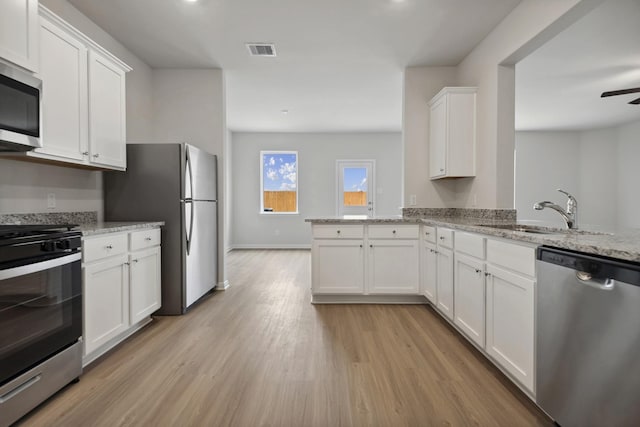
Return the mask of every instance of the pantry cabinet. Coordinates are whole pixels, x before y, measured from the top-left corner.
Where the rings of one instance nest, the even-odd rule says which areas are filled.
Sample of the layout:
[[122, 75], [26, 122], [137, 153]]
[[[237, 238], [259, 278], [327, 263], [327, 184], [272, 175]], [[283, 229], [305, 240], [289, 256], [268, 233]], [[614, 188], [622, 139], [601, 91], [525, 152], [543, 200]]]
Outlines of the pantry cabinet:
[[38, 0], [16, 0], [6, 1], [0, 2], [0, 58], [13, 63], [26, 69], [33, 72], [38, 72]]
[[476, 117], [476, 88], [470, 87], [444, 87], [429, 103], [430, 108], [429, 127], [429, 171], [431, 179], [437, 179], [453, 177], [470, 177], [475, 176]]

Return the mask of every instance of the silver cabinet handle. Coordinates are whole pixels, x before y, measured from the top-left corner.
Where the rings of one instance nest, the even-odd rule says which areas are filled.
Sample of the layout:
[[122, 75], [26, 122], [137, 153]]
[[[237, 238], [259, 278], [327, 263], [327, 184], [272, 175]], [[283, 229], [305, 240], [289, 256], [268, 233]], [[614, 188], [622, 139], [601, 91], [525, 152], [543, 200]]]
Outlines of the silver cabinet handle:
[[114, 248], [113, 247], [112, 245], [108, 245], [104, 247], [109, 250]]
[[132, 260], [133, 263], [138, 263], [139, 260], [137, 259]]
[[372, 247], [373, 249], [373, 245], [369, 245], [371, 249]]
[[95, 158], [99, 158], [100, 154], [99, 156], [99, 153], [97, 153], [92, 156]]
[[83, 156], [88, 156], [89, 154], [89, 152], [87, 151], [85, 151], [81, 153]]
[[481, 273], [481, 270], [479, 269], [475, 269], [476, 274], [477, 273]]
[[130, 263], [129, 262], [125, 262], [124, 265], [130, 266]]
[[342, 232], [339, 230], [337, 230], [337, 234], [340, 234]]
[[444, 240], [445, 238], [446, 237], [442, 236], [438, 238], [441, 240]]
[[491, 276], [491, 273], [487, 272], [485, 272], [485, 277], [487, 277]]
[[425, 235], [430, 235], [430, 232], [425, 232]]
[[442, 168], [441, 167], [440, 172], [444, 172], [444, 169]]
[[363, 247], [362, 243], [361, 245], [359, 245], [360, 248], [364, 248]]
[[396, 234], [396, 230], [393, 230], [392, 233], [395, 234]]
[[151, 237], [147, 237], [146, 236], [145, 241], [151, 241], [152, 240]]

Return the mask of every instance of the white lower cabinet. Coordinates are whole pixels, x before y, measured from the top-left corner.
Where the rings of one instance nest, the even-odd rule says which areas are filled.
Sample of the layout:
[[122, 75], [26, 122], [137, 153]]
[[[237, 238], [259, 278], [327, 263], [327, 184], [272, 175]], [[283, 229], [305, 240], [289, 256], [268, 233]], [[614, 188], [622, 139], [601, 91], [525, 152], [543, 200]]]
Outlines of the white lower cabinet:
[[84, 364], [89, 363], [116, 345], [137, 330], [151, 314], [161, 307], [160, 248], [160, 230], [156, 228], [128, 233], [115, 233], [83, 238], [83, 318]]
[[408, 240], [369, 240], [368, 253], [369, 293], [374, 294], [418, 294], [420, 277], [419, 276], [419, 247], [417, 239]]
[[535, 329], [534, 315], [535, 305], [535, 279], [525, 277], [520, 275], [492, 265], [487, 265], [487, 285], [486, 350], [502, 368], [508, 372], [533, 394], [534, 390], [534, 351]]
[[437, 303], [436, 307], [447, 317], [452, 321], [454, 317], [454, 274], [453, 251], [438, 246], [437, 251], [437, 277], [436, 281], [437, 285]]
[[312, 252], [312, 289], [314, 294], [364, 294], [364, 240], [352, 239], [317, 239], [313, 241]]
[[434, 306], [437, 302], [437, 250], [436, 245], [425, 240], [423, 240], [422, 245], [421, 285], [421, 292]]
[[313, 226], [312, 261], [312, 294], [320, 295], [419, 295], [420, 269], [419, 225], [397, 225], [363, 225], [322, 224]]
[[84, 267], [84, 334], [85, 355], [91, 353], [123, 332], [129, 327], [129, 272], [127, 255], [118, 255], [103, 261], [96, 262]]
[[161, 304], [161, 291], [160, 258], [161, 250], [159, 246], [144, 250], [133, 252], [129, 255], [130, 275], [130, 316], [132, 325], [137, 323], [160, 308]]
[[454, 290], [455, 312], [454, 323], [472, 340], [480, 347], [484, 347], [485, 337], [485, 279], [484, 262], [461, 254], [456, 251], [455, 257], [454, 278]]

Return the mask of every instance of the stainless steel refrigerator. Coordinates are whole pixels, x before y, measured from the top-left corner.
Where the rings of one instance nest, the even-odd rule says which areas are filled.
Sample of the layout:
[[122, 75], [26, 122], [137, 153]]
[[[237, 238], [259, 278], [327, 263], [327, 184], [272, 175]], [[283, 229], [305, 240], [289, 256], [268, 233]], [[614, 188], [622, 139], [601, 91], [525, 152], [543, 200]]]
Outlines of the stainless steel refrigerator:
[[127, 172], [108, 172], [104, 173], [105, 221], [164, 221], [161, 245], [162, 307], [156, 314], [173, 315], [184, 314], [188, 307], [214, 288], [217, 283], [217, 157], [191, 145], [183, 144], [127, 144]]

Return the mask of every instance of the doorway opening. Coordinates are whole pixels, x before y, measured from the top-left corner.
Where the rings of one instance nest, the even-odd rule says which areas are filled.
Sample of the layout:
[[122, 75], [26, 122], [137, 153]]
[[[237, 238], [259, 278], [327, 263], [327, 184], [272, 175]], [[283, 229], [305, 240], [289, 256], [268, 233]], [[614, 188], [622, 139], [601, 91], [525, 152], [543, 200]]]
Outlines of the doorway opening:
[[375, 213], [375, 160], [337, 160], [337, 215], [342, 216], [361, 216], [372, 217]]

